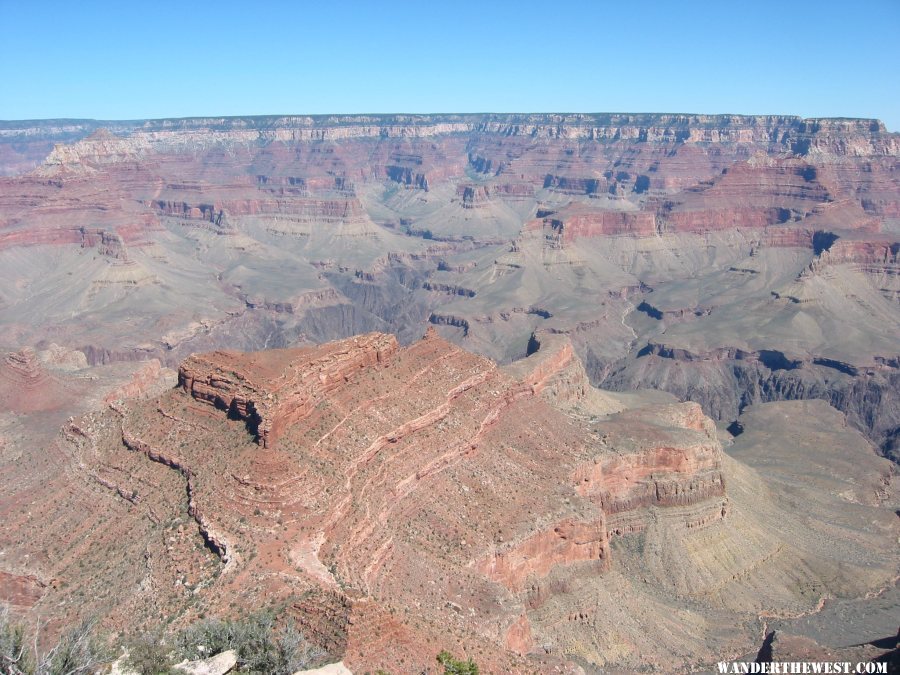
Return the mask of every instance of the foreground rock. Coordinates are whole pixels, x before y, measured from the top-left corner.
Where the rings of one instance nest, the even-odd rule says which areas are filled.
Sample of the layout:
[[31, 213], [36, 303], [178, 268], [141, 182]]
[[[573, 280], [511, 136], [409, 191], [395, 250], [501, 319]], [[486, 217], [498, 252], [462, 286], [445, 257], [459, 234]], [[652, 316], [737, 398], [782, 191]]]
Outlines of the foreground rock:
[[183, 672], [189, 675], [223, 675], [233, 671], [236, 666], [238, 661], [237, 652], [233, 650], [229, 650], [208, 658], [191, 662], [186, 661], [175, 665], [173, 669], [179, 672]]
[[297, 672], [293, 675], [353, 675], [351, 671], [341, 662], [330, 664], [317, 668]]

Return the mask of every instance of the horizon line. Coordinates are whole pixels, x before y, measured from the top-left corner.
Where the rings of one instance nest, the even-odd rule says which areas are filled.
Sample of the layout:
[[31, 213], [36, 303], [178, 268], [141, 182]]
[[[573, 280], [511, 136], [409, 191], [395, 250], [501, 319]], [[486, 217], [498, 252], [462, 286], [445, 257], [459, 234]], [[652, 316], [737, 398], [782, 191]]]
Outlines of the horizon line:
[[749, 119], [758, 118], [809, 121], [831, 120], [838, 121], [877, 122], [886, 127], [881, 117], [832, 116], [807, 116], [785, 113], [728, 113], [604, 111], [590, 112], [533, 111], [529, 112], [446, 112], [370, 112], [348, 113], [276, 113], [209, 115], [196, 115], [120, 118], [84, 117], [61, 117], [0, 119], [0, 125], [55, 122], [60, 123], [106, 123], [177, 122], [218, 119], [225, 120], [246, 120], [300, 118], [311, 118], [315, 123], [330, 118], [417, 118], [442, 117], [514, 117], [518, 116], [551, 117], [660, 117], [683, 118], [728, 118]]

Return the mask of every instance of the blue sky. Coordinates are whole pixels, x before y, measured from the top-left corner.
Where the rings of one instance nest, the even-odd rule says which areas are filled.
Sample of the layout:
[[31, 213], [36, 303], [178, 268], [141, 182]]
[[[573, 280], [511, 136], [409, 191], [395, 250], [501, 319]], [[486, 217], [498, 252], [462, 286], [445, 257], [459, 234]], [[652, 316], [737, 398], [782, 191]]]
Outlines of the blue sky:
[[595, 1], [495, 2], [275, 2], [32, 2], [28, 0], [0, 0], [0, 119], [83, 117], [103, 119], [297, 113], [424, 112], [687, 112], [879, 117], [893, 130], [900, 130], [900, 0], [859, 0], [855, 2], [723, 0], [716, 2]]

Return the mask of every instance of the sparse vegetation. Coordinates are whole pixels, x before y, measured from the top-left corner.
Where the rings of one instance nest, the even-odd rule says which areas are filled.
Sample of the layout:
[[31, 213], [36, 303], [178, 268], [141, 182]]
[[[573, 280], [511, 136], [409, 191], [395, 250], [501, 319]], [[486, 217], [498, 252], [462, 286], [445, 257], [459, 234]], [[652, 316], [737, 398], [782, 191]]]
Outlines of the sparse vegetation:
[[[168, 675], [178, 672], [173, 667], [175, 663], [206, 658], [233, 649], [237, 654], [237, 672], [264, 675], [286, 675], [320, 664], [327, 655], [324, 650], [308, 642], [291, 621], [281, 622], [274, 611], [262, 611], [238, 620], [206, 619], [189, 627], [172, 638], [164, 638], [162, 630], [144, 634], [127, 644], [127, 666], [140, 675]], [[0, 675], [87, 675], [103, 668], [113, 660], [113, 652], [98, 637], [95, 621], [84, 621], [65, 633], [45, 652], [39, 651], [39, 635], [30, 632], [22, 624], [12, 621], [8, 607], [0, 607]]]
[[175, 672], [171, 669], [172, 661], [172, 650], [164, 644], [159, 634], [147, 634], [132, 642], [129, 646], [127, 665], [140, 675], [168, 675]]
[[278, 675], [287, 675], [312, 666], [321, 661], [326, 654], [323, 650], [309, 643], [290, 621], [279, 627], [276, 623], [276, 615], [270, 611], [263, 611], [235, 621], [213, 619], [202, 621], [181, 632], [175, 640], [175, 651], [180, 658], [191, 660], [202, 658], [231, 649], [238, 653], [238, 672]]
[[5, 674], [16, 675], [20, 673], [33, 673], [34, 669], [31, 654], [26, 645], [26, 640], [23, 626], [9, 623], [9, 609], [5, 607], [0, 610], [0, 671]]
[[444, 675], [479, 675], [479, 669], [476, 663], [470, 658], [466, 661], [457, 660], [449, 651], [443, 650], [436, 657], [439, 664], [444, 667]]
[[46, 651], [40, 650], [40, 622], [33, 634], [28, 635], [24, 626], [12, 621], [8, 607], [2, 606], [0, 610], [0, 675], [86, 675], [93, 672], [108, 659], [108, 652], [97, 638], [94, 620], [85, 620], [66, 632]]

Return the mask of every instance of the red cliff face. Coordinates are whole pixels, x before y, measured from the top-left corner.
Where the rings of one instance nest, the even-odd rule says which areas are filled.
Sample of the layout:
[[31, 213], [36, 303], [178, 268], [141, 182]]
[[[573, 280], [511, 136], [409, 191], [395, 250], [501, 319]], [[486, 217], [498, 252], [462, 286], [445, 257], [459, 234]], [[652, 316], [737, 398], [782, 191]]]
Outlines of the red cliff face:
[[786, 225], [766, 227], [762, 237], [762, 243], [767, 246], [781, 248], [787, 248], [794, 247], [808, 249], [813, 249], [813, 238], [816, 232], [808, 228], [804, 228]]
[[[711, 423], [691, 404], [656, 407], [651, 414], [621, 411], [590, 388], [566, 337], [545, 334], [535, 355], [505, 369], [447, 343], [433, 332], [402, 350], [393, 336], [374, 333], [316, 347], [251, 353], [217, 352], [192, 356], [179, 369], [179, 387], [151, 400], [115, 402], [109, 411], [72, 421], [65, 437], [77, 466], [94, 488], [152, 523], [186, 512], [193, 526], [176, 531], [161, 550], [150, 545], [146, 557], [155, 589], [152, 608], [139, 594], [119, 596], [136, 618], [179, 605], [179, 585], [162, 582], [171, 569], [199, 586], [208, 612], [241, 598], [241, 604], [288, 597], [305, 634], [355, 667], [383, 666], [400, 658], [426, 668], [435, 656], [420, 645], [437, 643], [457, 653], [478, 648], [483, 667], [511, 673], [521, 670], [547, 625], [533, 609], [553, 603], [560, 575], [581, 574], [596, 578], [617, 566], [609, 537], [646, 518], [650, 509], [672, 510], [686, 532], [709, 512], [721, 513], [723, 494], [717, 471], [721, 451], [711, 436]], [[602, 424], [560, 411], [579, 407], [606, 415]], [[82, 586], [63, 561], [57, 572], [69, 580], [62, 594]], [[142, 523], [131, 532], [138, 546], [145, 535]]]
[[826, 171], [821, 171], [811, 164], [797, 159], [775, 159], [760, 154], [726, 168], [718, 175], [687, 190], [676, 200], [663, 204], [660, 213], [665, 229], [677, 232], [706, 232], [739, 228], [761, 228], [801, 220], [834, 199], [842, 190]]
[[[356, 579], [368, 589], [387, 582], [380, 577], [396, 557], [395, 545], [379, 534], [398, 500], [416, 503], [422, 485], [444, 486], [442, 476], [460, 463], [480, 462], [519, 415], [522, 406], [539, 409], [538, 419], [549, 413], [542, 396], [558, 404], [588, 403], [590, 386], [574, 372], [577, 361], [567, 340], [558, 336], [545, 336], [540, 351], [511, 370], [513, 380], [502, 376], [485, 363], [458, 361], [463, 355], [432, 333], [408, 351], [399, 351], [393, 337], [373, 334], [316, 348], [251, 354], [217, 353], [192, 357], [179, 369], [180, 388], [194, 398], [254, 424], [260, 445], [271, 450], [279, 438], [293, 438], [311, 428], [326, 430], [313, 446], [350, 443], [357, 447], [342, 473], [368, 493], [365, 512], [359, 512], [357, 499], [337, 493], [323, 521], [325, 538], [319, 556], [337, 556], [339, 573]], [[591, 520], [562, 515], [546, 525], [511, 528], [503, 543], [490, 542], [490, 554], [477, 554], [476, 569], [488, 579], [518, 593], [524, 589], [529, 579], [542, 579], [553, 569], [574, 564], [592, 564], [599, 573], [611, 565], [605, 514], [640, 516], [642, 508], [704, 505], [721, 517], [723, 485], [718, 469], [720, 451], [710, 423], [694, 404], [660, 409], [657, 419], [691, 440], [651, 440], [639, 441], [640, 450], [607, 452], [600, 447], [594, 460], [579, 466], [567, 479], [573, 496], [582, 495], [598, 507]], [[382, 434], [355, 439], [345, 421], [334, 427], [320, 427], [319, 418], [335, 400], [344, 400], [359, 384], [383, 369], [383, 378], [418, 361], [425, 366], [411, 375], [412, 381], [433, 382], [445, 361], [455, 383], [444, 396], [423, 406], [402, 402], [390, 391], [365, 400], [358, 414], [394, 420]], [[483, 503], [479, 517], [490, 523], [507, 510], [501, 504]], [[465, 435], [441, 442], [439, 430], [447, 425], [470, 429]], [[463, 525], [474, 544], [481, 536]], [[384, 461], [390, 461], [390, 474], [382, 475]], [[521, 642], [521, 626], [510, 639]], [[452, 507], [446, 518], [461, 518]], [[410, 406], [410, 412], [397, 416], [397, 412]]]
[[[699, 404], [688, 403], [660, 409], [650, 415], [644, 414], [640, 420], [630, 413], [622, 413], [610, 427], [605, 442], [621, 450], [607, 456], [598, 456], [591, 463], [579, 466], [573, 474], [579, 493], [598, 503], [609, 517], [609, 532], [619, 535], [643, 529], [642, 510], [652, 506], [673, 507], [691, 507], [685, 520], [685, 527], [698, 527], [720, 519], [725, 515], [727, 502], [721, 464], [721, 451], [712, 422], [702, 414]], [[627, 444], [616, 440], [619, 433], [633, 434], [627, 425], [642, 425], [655, 417], [664, 427], [645, 427], [645, 439], [657, 437], [652, 443], [640, 442], [639, 447], [629, 451], [625, 450]], [[680, 442], [673, 443], [672, 438], [681, 438]]]
[[386, 335], [370, 334], [318, 349], [280, 350], [275, 353], [261, 354], [259, 364], [265, 369], [267, 364], [288, 360], [287, 367], [274, 382], [245, 373], [248, 364], [252, 370], [256, 363], [246, 364], [241, 355], [225, 352], [191, 357], [179, 370], [178, 385], [196, 399], [237, 415], [255, 429], [258, 443], [264, 447], [273, 447], [286, 428], [307, 416], [318, 403], [353, 372], [382, 362], [399, 348], [395, 337]]
[[674, 212], [667, 215], [666, 220], [671, 231], [678, 232], [704, 233], [708, 232], [732, 230], [738, 228], [752, 228], [761, 229], [771, 225], [787, 222], [791, 216], [789, 211], [779, 207], [769, 208], [729, 208], [709, 210], [685, 211]]
[[207, 357], [199, 356], [192, 357], [178, 370], [178, 384], [194, 398], [237, 415], [256, 428], [257, 440], [264, 447], [272, 447], [286, 428], [308, 415], [319, 401], [354, 371], [379, 363], [387, 358], [398, 349], [396, 337], [373, 334], [347, 340], [336, 349], [331, 347], [318, 355], [315, 350], [298, 350], [276, 355], [268, 354], [262, 357], [267, 362], [285, 359], [290, 363], [276, 382], [257, 384], [243, 373], [256, 364], [242, 364], [239, 355], [217, 352]]
[[10, 248], [29, 246], [52, 245], [73, 245], [83, 243], [83, 238], [80, 229], [74, 228], [64, 229], [18, 230], [14, 231], [0, 232], [0, 250]]
[[819, 274], [827, 274], [830, 268], [843, 267], [861, 273], [867, 277], [884, 297], [893, 302], [900, 296], [900, 243], [896, 236], [873, 234], [847, 233], [844, 237], [832, 233], [818, 232], [814, 244], [817, 254], [803, 274], [808, 277]]
[[549, 529], [535, 534], [513, 547], [505, 549], [481, 561], [478, 566], [479, 572], [515, 591], [522, 591], [528, 579], [545, 577], [554, 566], [563, 566], [578, 562], [599, 561], [598, 572], [609, 567], [608, 533], [602, 519], [594, 523], [561, 522]]
[[656, 219], [654, 213], [642, 212], [628, 212], [600, 211], [591, 213], [562, 214], [544, 220], [545, 237], [556, 242], [563, 246], [580, 238], [597, 238], [612, 236], [648, 237], [656, 234]]
[[826, 265], [853, 264], [865, 267], [873, 267], [880, 266], [885, 268], [899, 265], [900, 242], [889, 236], [882, 238], [875, 237], [867, 239], [839, 238], [826, 250], [822, 251], [819, 259], [821, 264]]

